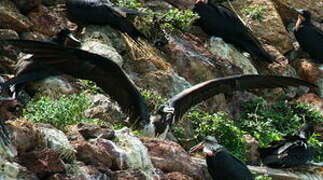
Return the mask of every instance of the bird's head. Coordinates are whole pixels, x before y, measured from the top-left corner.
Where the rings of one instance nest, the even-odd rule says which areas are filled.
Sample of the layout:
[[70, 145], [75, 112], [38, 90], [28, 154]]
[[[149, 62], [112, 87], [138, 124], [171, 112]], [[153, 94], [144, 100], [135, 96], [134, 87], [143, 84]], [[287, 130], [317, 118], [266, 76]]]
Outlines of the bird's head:
[[310, 11], [301, 9], [297, 9], [296, 11], [298, 14], [298, 20], [301, 20], [302, 22], [306, 21], [310, 21], [311, 19], [311, 15]]
[[306, 124], [304, 127], [303, 126], [297, 134], [300, 138], [308, 140], [313, 134], [314, 132], [314, 127], [312, 123], [308, 123], [310, 124]]
[[165, 138], [170, 127], [173, 124], [174, 120], [174, 112], [175, 112], [174, 108], [168, 107], [170, 106], [165, 105], [165, 106], [160, 107], [158, 111], [157, 110], [157, 115], [152, 116], [151, 115], [149, 124], [145, 125], [143, 132], [144, 135], [152, 137], [156, 137], [164, 139]]
[[63, 28], [63, 29], [59, 31], [56, 35], [57, 36], [53, 38], [53, 41], [61, 45], [65, 46], [69, 46], [71, 43], [71, 46], [80, 46], [81, 44], [81, 42], [76, 38], [74, 36], [71, 31], [67, 28]]
[[219, 151], [218, 150], [223, 148], [223, 146], [219, 144], [215, 137], [211, 136], [206, 136], [204, 140], [195, 146], [190, 149], [189, 152], [192, 153], [199, 151], [203, 149], [203, 152], [206, 153], [207, 156], [213, 156], [215, 152]]

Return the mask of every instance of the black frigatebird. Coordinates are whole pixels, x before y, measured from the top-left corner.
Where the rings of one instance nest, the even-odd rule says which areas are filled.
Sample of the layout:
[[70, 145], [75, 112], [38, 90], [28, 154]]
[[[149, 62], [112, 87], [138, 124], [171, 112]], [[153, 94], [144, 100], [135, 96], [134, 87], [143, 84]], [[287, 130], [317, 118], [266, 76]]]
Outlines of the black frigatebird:
[[120, 67], [115, 63], [109, 59], [83, 50], [61, 46], [50, 43], [36, 41], [22, 40], [4, 40], [3, 42], [17, 47], [26, 53], [33, 54], [33, 60], [43, 64], [45, 66], [54, 70], [58, 74], [66, 74], [74, 76], [76, 78], [85, 79], [93, 81], [115, 100], [117, 101], [120, 106], [122, 111], [130, 117], [130, 123], [141, 122], [136, 124], [142, 128], [145, 135], [164, 137], [172, 124], [178, 121], [185, 113], [189, 108], [220, 93], [259, 88], [269, 88], [293, 86], [300, 86], [317, 87], [305, 81], [289, 77], [261, 75], [237, 75], [219, 78], [203, 82], [185, 90], [168, 100], [159, 110], [157, 116], [150, 116], [144, 99], [134, 84]]
[[192, 153], [203, 149], [204, 153], [206, 153], [206, 160], [208, 171], [213, 179], [214, 180], [253, 180], [253, 177], [246, 165], [230, 153], [226, 148], [219, 144], [215, 137], [211, 136], [207, 136], [204, 141], [203, 141], [189, 150]]
[[274, 62], [275, 60], [270, 54], [265, 51], [261, 44], [252, 34], [249, 29], [245, 26], [234, 12], [224, 6], [219, 4], [215, 5], [208, 2], [208, 0], [196, 0], [196, 3], [192, 11], [196, 13], [201, 17], [195, 21], [195, 25], [201, 27], [203, 31], [212, 36], [220, 37], [227, 43], [233, 44], [234, 46], [247, 52], [256, 57], [261, 61], [264, 61], [270, 63]]
[[310, 55], [314, 62], [322, 64], [323, 62], [323, 33], [318, 27], [314, 26], [311, 22], [311, 15], [310, 11], [304, 10], [297, 10], [298, 14], [299, 12], [298, 19], [294, 28], [294, 34], [301, 48]]
[[[44, 68], [42, 64], [38, 62], [31, 59], [27, 60], [29, 61], [21, 61], [23, 62], [17, 64], [16, 73], [15, 77], [7, 81], [3, 84], [1, 84], [1, 88], [0, 91], [4, 91], [5, 90], [11, 86], [13, 86], [13, 98], [18, 98], [19, 94], [24, 87], [26, 86], [28, 81], [34, 81], [43, 79], [52, 75], [53, 74], [48, 71], [48, 68]], [[55, 44], [63, 46], [78, 46], [80, 45], [80, 41], [74, 37], [72, 33], [69, 29], [65, 28], [61, 29], [56, 35], [44, 41], [46, 42]]]
[[302, 127], [299, 131], [292, 135], [284, 136], [284, 140], [276, 141], [271, 142], [269, 147], [263, 148], [258, 148], [258, 152], [260, 153], [260, 158], [264, 165], [275, 168], [288, 168], [300, 166], [305, 165], [311, 161], [313, 157], [313, 153], [311, 149], [308, 145], [307, 141], [312, 135], [314, 131], [314, 128], [311, 122]]

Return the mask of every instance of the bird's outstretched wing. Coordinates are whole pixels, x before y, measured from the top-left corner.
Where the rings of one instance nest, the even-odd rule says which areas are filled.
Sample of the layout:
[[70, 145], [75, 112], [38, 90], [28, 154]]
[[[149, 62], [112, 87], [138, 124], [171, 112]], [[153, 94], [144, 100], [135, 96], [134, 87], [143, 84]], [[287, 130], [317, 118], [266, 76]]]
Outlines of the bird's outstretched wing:
[[235, 75], [222, 78], [213, 79], [196, 85], [183, 91], [172, 98], [168, 101], [166, 106], [174, 108], [174, 120], [176, 121], [181, 118], [184, 113], [190, 108], [195, 105], [216, 95], [220, 93], [224, 93], [242, 90], [262, 88], [271, 88], [293, 86], [298, 86], [317, 87], [312, 84], [305, 81], [289, 77], [278, 76], [262, 75]]
[[62, 46], [44, 42], [27, 40], [3, 40], [2, 42], [19, 48], [25, 53], [33, 54], [32, 60], [42, 63], [49, 68], [51, 68], [58, 71], [58, 73], [71, 75], [77, 78], [90, 80], [93, 81], [115, 100], [118, 102], [123, 112], [127, 114], [131, 119], [133, 121], [138, 119], [147, 121], [148, 123], [149, 115], [146, 105], [142, 96], [135, 86], [119, 66], [114, 62], [102, 56], [78, 49], [70, 48], [66, 48]]

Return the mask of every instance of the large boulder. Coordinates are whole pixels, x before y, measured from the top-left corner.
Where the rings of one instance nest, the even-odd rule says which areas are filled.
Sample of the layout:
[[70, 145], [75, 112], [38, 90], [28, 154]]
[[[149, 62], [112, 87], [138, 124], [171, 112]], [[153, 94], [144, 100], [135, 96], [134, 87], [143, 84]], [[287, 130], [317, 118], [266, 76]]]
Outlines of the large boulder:
[[141, 138], [142, 141], [147, 148], [150, 156], [155, 168], [161, 169], [165, 173], [175, 172], [179, 172], [192, 178], [198, 180], [202, 180], [205, 176], [202, 166], [195, 164], [187, 152], [179, 145], [173, 142], [164, 140], [149, 138]]
[[60, 158], [58, 153], [53, 150], [49, 149], [42, 149], [44, 150], [28, 152], [20, 154], [17, 158], [19, 163], [24, 166], [28, 168], [31, 172], [35, 173], [39, 177], [45, 177], [49, 175], [50, 174], [57, 173], [65, 171], [65, 167], [63, 162]]

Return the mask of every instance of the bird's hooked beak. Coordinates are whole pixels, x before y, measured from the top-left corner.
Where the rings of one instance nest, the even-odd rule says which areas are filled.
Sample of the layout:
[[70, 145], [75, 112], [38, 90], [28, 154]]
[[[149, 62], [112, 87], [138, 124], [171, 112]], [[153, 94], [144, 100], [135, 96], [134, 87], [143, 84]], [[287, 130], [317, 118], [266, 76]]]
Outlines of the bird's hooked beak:
[[78, 46], [82, 45], [81, 44], [81, 43], [72, 33], [68, 33], [66, 37], [67, 37], [64, 42], [64, 46], [68, 46], [66, 45], [69, 44], [69, 40], [70, 41], [74, 44]]
[[207, 154], [208, 156], [212, 156], [213, 155], [213, 151], [208, 148], [205, 144], [207, 142], [203, 141], [198, 144], [192, 147], [189, 151], [189, 153], [194, 153], [198, 151], [203, 150], [203, 152]]
[[303, 15], [303, 10], [297, 9], [294, 10], [298, 13], [298, 17], [295, 27], [296, 31], [297, 30], [301, 27], [302, 22], [306, 21], [305, 20], [305, 17]]
[[298, 19], [300, 19], [302, 21], [306, 20], [305, 19], [304, 14], [304, 10], [300, 9], [295, 9], [295, 11], [296, 11], [298, 15]]

